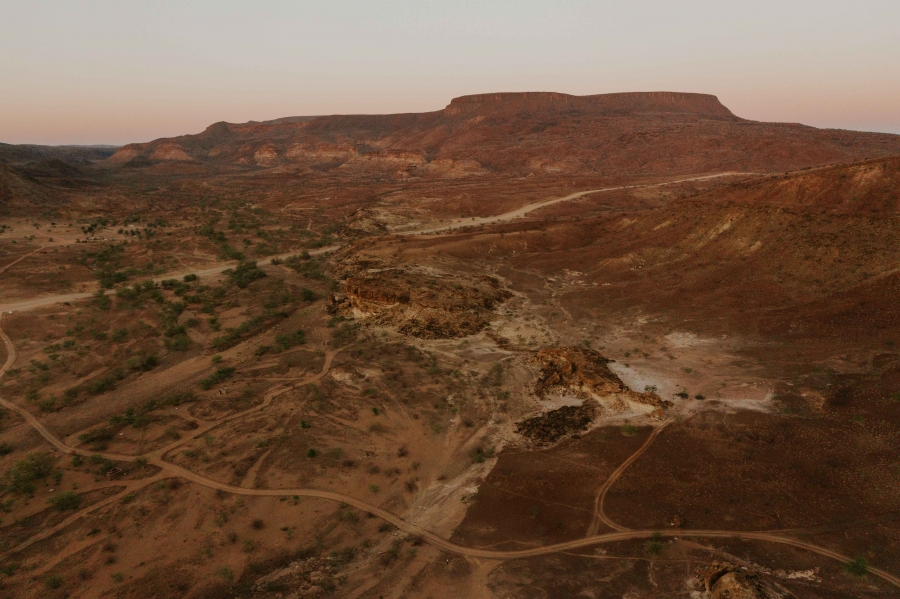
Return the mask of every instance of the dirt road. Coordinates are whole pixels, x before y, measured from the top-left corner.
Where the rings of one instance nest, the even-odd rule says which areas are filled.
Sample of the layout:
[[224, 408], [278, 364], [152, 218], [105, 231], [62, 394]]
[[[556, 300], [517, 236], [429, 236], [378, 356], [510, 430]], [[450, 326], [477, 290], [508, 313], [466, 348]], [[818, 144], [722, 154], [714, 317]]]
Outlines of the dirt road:
[[[618, 186], [577, 192], [566, 196], [543, 200], [503, 214], [467, 220], [461, 219], [439, 226], [394, 233], [400, 235], [432, 234], [466, 227], [490, 224], [513, 220], [524, 216], [531, 212], [545, 207], [579, 198], [591, 194], [621, 190], [660, 187], [694, 181], [699, 181], [730, 176], [754, 174], [752, 173], [727, 172], [702, 176], [685, 178], [666, 182], [640, 185]], [[0, 304], [0, 312], [28, 310], [56, 303], [76, 301], [90, 298], [94, 292], [82, 292], [61, 295], [49, 296]], [[180, 278], [187, 274], [195, 274], [201, 278], [216, 275], [236, 266], [237, 262], [229, 262], [205, 269], [171, 273], [153, 280], [159, 282], [165, 279]], [[319, 255], [340, 249], [343, 245], [334, 245], [309, 251], [309, 255]], [[271, 264], [272, 259], [283, 259], [296, 254], [296, 250], [257, 262], [262, 265]]]
[[[0, 304], [0, 312], [10, 312], [34, 309], [43, 306], [59, 303], [77, 301], [87, 299], [93, 296], [95, 292], [81, 292], [68, 294], [48, 296]], [[194, 274], [201, 278], [207, 277], [223, 273], [224, 271], [235, 267], [238, 262], [226, 262], [210, 268], [171, 273], [167, 274], [163, 277], [152, 279], [158, 283], [167, 279], [179, 279], [188, 274]], [[319, 255], [340, 249], [341, 245], [334, 245], [309, 251], [310, 256]], [[299, 252], [294, 251], [275, 256], [257, 262], [262, 265], [271, 264], [274, 259], [284, 259]]]
[[606, 516], [604, 509], [605, 498], [609, 490], [612, 486], [630, 465], [640, 457], [650, 446], [659, 434], [669, 425], [671, 421], [666, 421], [659, 427], [654, 430], [642, 446], [636, 451], [611, 474], [597, 492], [594, 505], [594, 516], [586, 534], [587, 538], [598, 534], [601, 523], [616, 531], [623, 532], [631, 530], [618, 524]]
[[497, 223], [513, 220], [524, 216], [536, 210], [552, 205], [577, 199], [591, 194], [623, 190], [660, 187], [694, 181], [698, 181], [737, 175], [750, 175], [756, 173], [727, 172], [709, 175], [680, 179], [661, 183], [638, 185], [617, 186], [577, 192], [566, 196], [550, 199], [527, 205], [521, 208], [501, 214], [492, 216], [468, 219], [460, 219], [447, 224], [425, 229], [420, 229], [404, 232], [398, 232], [399, 235], [430, 234], [460, 228]]
[[[436, 548], [465, 557], [498, 560], [520, 559], [548, 555], [598, 544], [645, 538], [649, 538], [658, 533], [665, 537], [733, 538], [778, 543], [799, 548], [846, 563], [850, 561], [848, 557], [835, 551], [796, 539], [772, 533], [718, 530], [619, 530], [611, 533], [590, 535], [584, 538], [546, 546], [514, 551], [499, 551], [467, 547], [454, 543], [403, 519], [392, 513], [358, 498], [331, 491], [301, 488], [297, 489], [250, 489], [233, 486], [213, 480], [166, 461], [161, 457], [182, 440], [147, 455], [149, 463], [162, 469], [159, 475], [129, 485], [125, 491], [77, 513], [62, 522], [15, 547], [11, 552], [19, 551], [36, 542], [55, 534], [87, 514], [111, 503], [127, 493], [168, 476], [176, 476], [205, 487], [245, 496], [296, 496], [324, 499], [344, 503], [373, 514], [392, 524], [405, 533], [418, 536]], [[0, 404], [18, 413], [57, 450], [67, 454], [74, 453], [89, 455], [94, 453], [69, 447], [51, 433], [29, 412], [10, 402], [0, 398]], [[327, 356], [321, 372], [294, 385], [282, 387], [267, 396], [262, 404], [212, 423], [211, 427], [265, 408], [277, 396], [292, 388], [311, 383], [326, 375], [339, 348]], [[602, 500], [606, 491], [629, 465], [642, 454], [666, 425], [654, 431], [642, 447], [616, 470], [598, 494], [597, 513], [602, 514]], [[2, 314], [0, 314], [0, 336], [7, 350], [7, 358], [0, 372], [0, 378], [11, 368], [18, 356], [11, 341], [2, 329]], [[900, 589], [900, 579], [883, 570], [869, 567], [869, 572]], [[100, 454], [110, 459], [129, 460], [134, 456], [121, 456], [114, 454]]]

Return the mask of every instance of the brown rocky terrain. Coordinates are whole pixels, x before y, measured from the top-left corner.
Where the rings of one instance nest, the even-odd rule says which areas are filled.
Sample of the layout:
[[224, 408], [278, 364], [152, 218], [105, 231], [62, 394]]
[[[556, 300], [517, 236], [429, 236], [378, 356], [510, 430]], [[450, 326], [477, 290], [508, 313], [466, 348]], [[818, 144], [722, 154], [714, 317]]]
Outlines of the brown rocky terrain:
[[900, 583], [900, 432], [900, 230], [900, 137], [746, 121], [701, 94], [619, 94], [584, 97], [539, 93], [468, 96], [426, 114], [301, 117], [210, 127], [205, 133], [128, 146], [98, 165], [96, 155], [0, 149], [0, 598], [165, 599], [456, 597], [749, 598], [879, 599], [896, 596]]
[[430, 269], [426, 271], [396, 269], [368, 270], [346, 279], [345, 294], [331, 296], [330, 311], [335, 314], [348, 314], [360, 318], [373, 318], [377, 323], [391, 325], [404, 335], [427, 339], [463, 337], [477, 333], [487, 326], [492, 311], [510, 295], [495, 278], [485, 276], [466, 278]]

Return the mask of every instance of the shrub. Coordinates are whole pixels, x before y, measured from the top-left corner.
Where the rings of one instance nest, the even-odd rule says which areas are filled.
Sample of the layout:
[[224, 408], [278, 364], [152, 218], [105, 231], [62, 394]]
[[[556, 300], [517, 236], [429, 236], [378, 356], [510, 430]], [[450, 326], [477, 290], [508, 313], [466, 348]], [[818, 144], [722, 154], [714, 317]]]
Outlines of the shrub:
[[228, 379], [235, 371], [235, 367], [225, 367], [217, 369], [214, 373], [200, 381], [200, 386], [206, 390], [211, 389], [213, 385]]
[[192, 282], [198, 280], [198, 276], [195, 274], [188, 274], [183, 277], [184, 282]]
[[151, 354], [135, 358], [129, 361], [129, 365], [132, 370], [149, 371], [156, 367], [159, 363], [159, 359], [155, 354]]
[[258, 268], [257, 263], [252, 261], [241, 261], [235, 269], [226, 270], [225, 273], [239, 288], [244, 288], [254, 281], [266, 276], [264, 272]]
[[164, 344], [166, 348], [172, 351], [186, 351], [191, 348], [192, 344], [190, 337], [185, 334], [181, 334], [176, 336], [165, 339]]
[[276, 343], [281, 350], [286, 350], [298, 345], [304, 344], [306, 340], [305, 337], [305, 332], [299, 329], [293, 332], [277, 335], [275, 339]]
[[87, 385], [87, 389], [91, 394], [98, 395], [114, 390], [118, 381], [124, 378], [124, 374], [119, 371], [114, 371], [96, 379]]
[[863, 576], [868, 573], [868, 568], [869, 568], [867, 559], [863, 556], [859, 556], [854, 558], [844, 566], [845, 570], [852, 575], [857, 576]]
[[58, 575], [50, 575], [45, 581], [46, 586], [51, 589], [58, 589], [62, 586], [64, 582], [63, 578]]
[[93, 450], [100, 450], [105, 449], [114, 436], [114, 430], [110, 428], [105, 427], [103, 428], [95, 429], [82, 434], [78, 437], [81, 442], [92, 446]]
[[56, 509], [60, 511], [73, 511], [79, 508], [82, 502], [82, 497], [76, 493], [69, 491], [65, 491], [52, 496], [47, 501]]
[[310, 458], [315, 458], [317, 455], [317, 453], [315, 449], [310, 448], [307, 452], [307, 457]]
[[489, 448], [485, 449], [478, 447], [471, 452], [471, 456], [473, 463], [483, 463], [487, 459], [493, 457], [494, 453], [494, 448]]
[[647, 541], [644, 545], [644, 550], [647, 555], [651, 556], [655, 556], [660, 554], [664, 548], [664, 544], [662, 540], [662, 535], [658, 532], [654, 532], [650, 540]]
[[13, 493], [30, 494], [34, 493], [34, 482], [45, 478], [51, 474], [56, 459], [48, 452], [35, 452], [16, 462], [7, 474], [9, 480], [7, 489]]
[[178, 325], [173, 325], [167, 329], [164, 333], [166, 337], [174, 337], [186, 334], [186, 327]]
[[315, 292], [307, 288], [301, 288], [301, 300], [308, 302], [316, 301], [317, 297]]

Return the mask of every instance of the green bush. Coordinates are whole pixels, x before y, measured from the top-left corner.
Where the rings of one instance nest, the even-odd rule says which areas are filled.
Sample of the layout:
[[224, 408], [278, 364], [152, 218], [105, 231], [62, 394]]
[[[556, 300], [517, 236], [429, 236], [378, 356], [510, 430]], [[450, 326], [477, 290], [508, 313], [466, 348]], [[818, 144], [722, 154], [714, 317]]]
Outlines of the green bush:
[[178, 352], [188, 351], [192, 346], [192, 342], [189, 336], [185, 334], [182, 334], [167, 338], [164, 341], [164, 346], [171, 351], [180, 351]]
[[314, 301], [318, 299], [316, 294], [314, 291], [307, 288], [301, 288], [301, 300], [308, 302]]
[[8, 491], [18, 494], [32, 494], [35, 490], [34, 483], [45, 478], [51, 474], [56, 459], [48, 452], [36, 452], [29, 455], [16, 462], [6, 475]]
[[650, 540], [644, 544], [644, 550], [647, 555], [652, 556], [656, 556], [660, 554], [664, 548], [664, 544], [662, 540], [662, 535], [658, 532], [654, 532]]
[[216, 384], [225, 380], [231, 376], [235, 371], [235, 367], [225, 367], [217, 369], [214, 373], [200, 381], [200, 386], [206, 390], [211, 389]]
[[863, 556], [859, 556], [854, 558], [844, 566], [847, 572], [855, 576], [863, 576], [867, 574], [869, 568], [867, 559]]
[[86, 387], [89, 392], [95, 395], [102, 394], [114, 390], [117, 382], [124, 378], [125, 374], [122, 372], [117, 370], [96, 379], [88, 384]]
[[258, 268], [257, 263], [253, 261], [241, 261], [235, 269], [230, 269], [223, 272], [240, 288], [244, 288], [254, 281], [266, 276], [264, 272]]
[[58, 589], [62, 586], [64, 582], [63, 578], [58, 575], [50, 575], [45, 581], [46, 586], [51, 589]]
[[281, 350], [286, 350], [298, 345], [304, 344], [306, 340], [305, 337], [305, 332], [299, 329], [293, 332], [277, 335], [275, 339], [276, 343]]
[[156, 367], [159, 363], [159, 358], [154, 354], [147, 355], [133, 358], [128, 363], [131, 370], [149, 371]]
[[69, 491], [65, 491], [52, 496], [47, 501], [56, 509], [60, 511], [73, 511], [78, 509], [82, 502], [82, 497], [76, 493]]

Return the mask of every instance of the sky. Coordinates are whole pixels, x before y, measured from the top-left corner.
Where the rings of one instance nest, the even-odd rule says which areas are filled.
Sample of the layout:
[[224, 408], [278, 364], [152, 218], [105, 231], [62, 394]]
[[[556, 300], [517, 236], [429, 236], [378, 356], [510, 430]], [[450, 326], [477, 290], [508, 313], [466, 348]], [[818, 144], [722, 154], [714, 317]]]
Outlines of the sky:
[[738, 116], [755, 120], [797, 122], [817, 126], [900, 133], [900, 0], [758, 0], [754, 2], [691, 0], [591, 0], [456, 0], [452, 1], [312, 0], [146, 0], [0, 0], [0, 142], [50, 144], [121, 144], [201, 131], [215, 121], [242, 122], [298, 115], [438, 111], [459, 95], [500, 91], [555, 91], [579, 95], [633, 91], [678, 91], [714, 94]]

